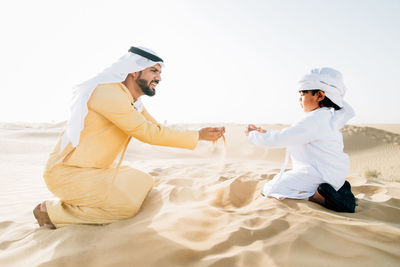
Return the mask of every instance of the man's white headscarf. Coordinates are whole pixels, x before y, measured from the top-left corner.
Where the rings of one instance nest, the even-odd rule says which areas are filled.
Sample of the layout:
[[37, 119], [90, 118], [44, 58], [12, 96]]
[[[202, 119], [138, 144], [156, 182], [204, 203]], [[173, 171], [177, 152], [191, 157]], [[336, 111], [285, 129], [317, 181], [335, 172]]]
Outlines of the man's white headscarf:
[[325, 94], [331, 101], [337, 105], [342, 108], [343, 106], [343, 98], [346, 92], [346, 88], [343, 82], [342, 74], [338, 71], [334, 69], [330, 68], [323, 68], [319, 69], [313, 69], [310, 74], [305, 75], [300, 81], [300, 90], [314, 90], [318, 89], [325, 92]]
[[330, 100], [341, 108], [340, 110], [336, 111], [331, 123], [333, 127], [339, 129], [351, 118], [355, 115], [355, 113], [351, 106], [343, 99], [346, 92], [346, 88], [344, 84], [342, 74], [338, 71], [334, 69], [325, 67], [324, 68], [311, 70], [311, 73], [306, 75], [299, 81], [300, 85], [300, 90], [319, 90], [324, 91], [325, 94]]
[[[62, 151], [70, 142], [74, 148], [79, 144], [80, 134], [84, 126], [84, 120], [88, 112], [88, 108], [87, 103], [94, 90], [99, 84], [114, 83], [121, 82], [125, 80], [128, 74], [140, 71], [157, 64], [164, 66], [161, 58], [159, 58], [155, 52], [149, 49], [142, 47], [131, 47], [128, 53], [121, 57], [113, 64], [92, 78], [74, 87], [72, 99], [70, 106], [71, 114], [68, 124], [63, 136], [60, 151]], [[140, 99], [135, 102], [135, 106], [140, 112], [143, 107]]]

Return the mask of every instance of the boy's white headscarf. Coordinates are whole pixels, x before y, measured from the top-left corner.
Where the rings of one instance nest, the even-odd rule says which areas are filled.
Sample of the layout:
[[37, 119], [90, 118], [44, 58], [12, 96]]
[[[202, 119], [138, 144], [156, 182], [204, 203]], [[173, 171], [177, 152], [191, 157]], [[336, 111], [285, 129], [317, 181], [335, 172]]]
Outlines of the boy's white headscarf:
[[341, 73], [333, 68], [324, 68], [311, 70], [311, 73], [304, 76], [300, 81], [300, 90], [314, 90], [318, 89], [324, 91], [326, 96], [335, 104], [342, 108], [343, 106], [343, 98], [346, 92], [346, 88], [343, 82], [343, 78]]
[[[71, 115], [66, 129], [63, 135], [60, 151], [62, 151], [70, 142], [74, 148], [79, 144], [80, 134], [84, 126], [84, 120], [88, 112], [88, 108], [87, 103], [95, 88], [100, 84], [121, 82], [125, 80], [128, 74], [140, 71], [157, 64], [164, 66], [162, 61], [153, 50], [142, 47], [136, 47], [154, 56], [155, 61], [149, 59], [136, 53], [129, 52], [120, 58], [113, 64], [92, 78], [74, 87], [72, 99], [70, 106]], [[135, 102], [135, 107], [141, 112], [142, 105], [140, 99]]]
[[319, 90], [324, 91], [325, 94], [330, 100], [341, 108], [340, 110], [336, 111], [331, 123], [334, 128], [339, 129], [345, 125], [350, 118], [354, 117], [355, 113], [352, 107], [343, 99], [346, 92], [346, 88], [344, 84], [342, 74], [338, 71], [334, 69], [325, 67], [324, 68], [311, 70], [311, 73], [306, 75], [299, 81], [300, 85], [300, 90]]

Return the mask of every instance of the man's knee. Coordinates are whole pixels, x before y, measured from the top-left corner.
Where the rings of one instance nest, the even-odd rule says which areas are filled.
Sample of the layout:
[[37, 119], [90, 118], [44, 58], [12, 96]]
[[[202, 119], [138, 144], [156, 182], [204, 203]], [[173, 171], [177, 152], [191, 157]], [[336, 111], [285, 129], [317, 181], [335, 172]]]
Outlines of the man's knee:
[[133, 186], [128, 191], [125, 191], [128, 188], [125, 188], [124, 193], [125, 197], [124, 203], [121, 208], [121, 212], [128, 218], [136, 215], [140, 209], [148, 194], [151, 190], [153, 186], [153, 178], [151, 175], [144, 173], [139, 177], [136, 175], [133, 180], [135, 181]]

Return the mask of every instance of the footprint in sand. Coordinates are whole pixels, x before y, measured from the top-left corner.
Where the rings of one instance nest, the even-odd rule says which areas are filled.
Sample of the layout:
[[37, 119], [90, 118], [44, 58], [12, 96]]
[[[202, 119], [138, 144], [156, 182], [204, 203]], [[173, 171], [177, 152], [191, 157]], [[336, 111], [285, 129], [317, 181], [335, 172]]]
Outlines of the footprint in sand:
[[158, 176], [162, 173], [163, 169], [159, 168], [157, 168], [153, 170], [148, 173], [152, 176]]
[[358, 198], [369, 200], [376, 202], [383, 202], [389, 200], [391, 197], [388, 193], [387, 189], [381, 186], [377, 185], [364, 185], [360, 186], [352, 187], [354, 195]]
[[255, 191], [256, 191], [257, 185], [258, 182], [253, 180], [247, 180], [242, 176], [236, 179], [231, 183], [229, 185], [222, 188], [216, 192], [216, 196], [211, 203], [213, 206], [221, 208], [232, 206], [238, 208], [242, 207], [248, 204], [253, 200]]
[[377, 185], [361, 185], [359, 186], [353, 187], [353, 191], [356, 193], [362, 193], [368, 195], [383, 194], [387, 193], [387, 191], [384, 187]]
[[231, 179], [231, 177], [225, 176], [224, 177], [223, 175], [219, 177], [218, 181], [221, 182]]
[[278, 173], [270, 173], [266, 174], [262, 174], [260, 177], [264, 179], [271, 179]]
[[169, 200], [173, 203], [184, 203], [186, 202], [195, 200], [197, 197], [197, 195], [194, 190], [188, 187], [176, 187], [172, 189], [169, 195]]
[[169, 179], [164, 183], [169, 184], [175, 186], [192, 187], [194, 183], [193, 180], [184, 178], [172, 178], [174, 179]]

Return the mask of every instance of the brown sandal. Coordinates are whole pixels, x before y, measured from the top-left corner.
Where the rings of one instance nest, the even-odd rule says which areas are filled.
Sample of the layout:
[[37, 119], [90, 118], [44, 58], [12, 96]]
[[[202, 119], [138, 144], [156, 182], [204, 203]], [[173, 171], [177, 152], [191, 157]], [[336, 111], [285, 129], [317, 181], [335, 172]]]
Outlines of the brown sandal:
[[53, 229], [55, 229], [55, 227], [51, 221], [49, 217], [45, 207], [42, 206], [43, 202], [42, 204], [38, 204], [33, 211], [33, 213], [40, 227], [44, 226]]

